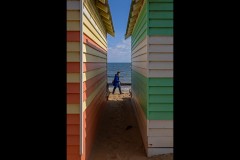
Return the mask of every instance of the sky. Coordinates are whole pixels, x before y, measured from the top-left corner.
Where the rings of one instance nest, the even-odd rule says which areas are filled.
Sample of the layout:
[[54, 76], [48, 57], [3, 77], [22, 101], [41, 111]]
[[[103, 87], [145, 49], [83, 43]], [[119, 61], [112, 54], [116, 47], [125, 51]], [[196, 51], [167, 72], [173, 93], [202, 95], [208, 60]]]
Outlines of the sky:
[[131, 0], [108, 0], [112, 17], [113, 24], [115, 33], [115, 37], [112, 37], [112, 36], [108, 34], [107, 38], [108, 44], [108, 62], [131, 62], [131, 37], [125, 40], [125, 35], [127, 24], [129, 12], [130, 8]]

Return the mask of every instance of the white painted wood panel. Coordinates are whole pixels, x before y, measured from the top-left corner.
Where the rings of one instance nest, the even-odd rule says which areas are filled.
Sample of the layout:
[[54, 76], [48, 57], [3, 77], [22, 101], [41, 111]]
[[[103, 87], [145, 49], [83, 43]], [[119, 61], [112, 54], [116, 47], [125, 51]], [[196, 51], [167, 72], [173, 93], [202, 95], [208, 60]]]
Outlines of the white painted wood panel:
[[173, 45], [149, 45], [149, 52], [173, 52]]
[[149, 53], [149, 58], [148, 56], [149, 61], [171, 61], [172, 63], [173, 59], [173, 53]]
[[149, 120], [149, 128], [167, 128], [165, 129], [169, 128], [173, 128], [173, 120]]
[[173, 37], [171, 36], [165, 36], [167, 37], [159, 36], [150, 36], [148, 42], [150, 44], [173, 44]]
[[167, 69], [163, 70], [149, 70], [149, 77], [173, 77], [173, 70], [171, 69]]
[[151, 147], [173, 147], [173, 137], [148, 137], [148, 146]]
[[173, 69], [173, 62], [149, 62], [149, 69]]

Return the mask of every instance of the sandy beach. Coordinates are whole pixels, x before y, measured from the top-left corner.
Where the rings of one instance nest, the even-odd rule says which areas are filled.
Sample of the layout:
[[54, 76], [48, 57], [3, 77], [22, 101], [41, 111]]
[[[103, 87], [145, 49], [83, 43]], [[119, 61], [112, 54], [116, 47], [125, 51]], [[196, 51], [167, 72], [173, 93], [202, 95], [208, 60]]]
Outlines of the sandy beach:
[[110, 94], [109, 99], [101, 117], [98, 128], [97, 135], [91, 155], [89, 160], [173, 160], [173, 154], [169, 154], [156, 156], [148, 158], [146, 155], [138, 126], [131, 103], [130, 94], [126, 92], [124, 94], [120, 95], [118, 91], [114, 94]]

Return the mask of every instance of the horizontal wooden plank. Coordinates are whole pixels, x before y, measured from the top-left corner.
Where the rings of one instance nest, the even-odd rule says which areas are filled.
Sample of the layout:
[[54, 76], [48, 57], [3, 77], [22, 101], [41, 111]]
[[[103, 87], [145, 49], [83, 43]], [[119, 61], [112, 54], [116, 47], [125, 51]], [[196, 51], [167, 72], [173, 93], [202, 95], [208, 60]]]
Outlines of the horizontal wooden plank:
[[78, 42], [67, 42], [67, 51], [74, 52], [80, 52], [80, 43]]
[[101, 85], [100, 85], [95, 89], [93, 93], [91, 93], [91, 95], [84, 101], [83, 102], [83, 111], [87, 110], [86, 109], [90, 104], [93, 100], [96, 95], [99, 94], [100, 91], [101, 93], [105, 91], [106, 91], [106, 89], [107, 81], [105, 80], [103, 81], [102, 81]]
[[173, 77], [173, 69], [166, 69], [164, 70], [149, 70], [149, 77]]
[[149, 69], [173, 69], [173, 62], [168, 62], [170, 61], [166, 62], [161, 61], [157, 62], [156, 61], [154, 62], [149, 62]]
[[80, 104], [67, 104], [67, 114], [80, 114]]
[[148, 119], [151, 120], [173, 120], [173, 111], [149, 111]]
[[148, 42], [150, 44], [163, 44], [161, 45], [168, 44], [173, 44], [173, 36], [150, 36]]
[[80, 74], [78, 73], [67, 73], [67, 83], [79, 83], [80, 81]]
[[173, 11], [149, 11], [149, 19], [173, 19]]
[[80, 62], [67, 62], [67, 73], [79, 73], [80, 71]]
[[80, 52], [78, 51], [73, 52], [71, 51], [72, 52], [68, 51], [67, 54], [67, 62], [80, 62]]
[[84, 62], [83, 65], [83, 72], [85, 72], [93, 70], [100, 68], [106, 67], [106, 63], [98, 63]]
[[98, 75], [99, 74], [100, 74], [106, 71], [106, 70], [105, 66], [104, 68], [101, 68], [94, 70], [86, 72], [83, 73], [83, 82], [92, 78]]
[[81, 15], [80, 10], [79, 11], [77, 10], [72, 11], [74, 10], [67, 10], [67, 20], [78, 20], [79, 22], [80, 18], [80, 13]]
[[158, 86], [156, 87], [160, 86], [158, 87], [163, 86], [173, 86], [174, 85], [173, 82], [173, 78], [151, 78], [147, 79], [149, 80], [149, 86]]
[[67, 124], [78, 124], [79, 126], [80, 122], [80, 114], [67, 114], [66, 118], [67, 116]]
[[137, 61], [147, 61], [147, 54], [143, 54], [135, 57], [132, 57], [132, 62]]
[[149, 31], [148, 35], [150, 36], [154, 35], [155, 37], [156, 35], [163, 36], [173, 36], [173, 27], [169, 27], [165, 28], [161, 27], [149, 27]]
[[67, 93], [67, 104], [79, 104], [80, 102], [80, 94], [78, 93]]
[[79, 134], [80, 132], [80, 125], [78, 124], [68, 124], [67, 127], [67, 135], [81, 135]]
[[174, 110], [173, 107], [173, 103], [149, 103], [148, 107], [148, 111], [155, 111], [159, 112], [157, 111], [161, 112], [160, 111], [164, 112], [168, 112], [169, 110], [169, 112]]
[[84, 14], [83, 18], [83, 22], [87, 21], [86, 22], [87, 25], [91, 25], [97, 32], [97, 34], [99, 34], [101, 36], [105, 43], [107, 43], [106, 37], [106, 35], [107, 37], [106, 32], [102, 32], [102, 31], [97, 24], [96, 20], [95, 22], [92, 16], [84, 6], [83, 12]]
[[138, 50], [134, 53], [132, 53], [132, 58], [137, 57], [144, 54], [147, 54], [147, 45], [144, 46]]
[[[83, 93], [83, 101], [85, 101], [95, 90], [100, 84], [101, 86], [101, 84], [105, 79], [106, 81], [106, 77], [104, 75], [101, 79], [91, 86], [88, 87], [87, 90], [86, 89]], [[88, 84], [87, 81], [86, 84]]]
[[106, 64], [107, 60], [108, 59], [100, 57], [91, 55], [89, 54], [84, 53], [83, 56], [83, 62], [105, 62]]
[[149, 86], [149, 94], [173, 94], [173, 92], [174, 88], [172, 86], [168, 87], [164, 86], [165, 87], [157, 86]]
[[155, 128], [157, 129], [152, 129], [150, 128], [148, 132], [148, 136], [151, 137], [173, 137], [173, 129], [161, 129]]
[[173, 9], [173, 3], [156, 3], [153, 2], [149, 3], [149, 9], [150, 11], [154, 10], [163, 11], [172, 11]]
[[107, 57], [107, 55], [103, 53], [98, 51], [99, 50], [96, 50], [89, 46], [85, 44], [83, 44], [83, 52], [89, 54], [104, 58], [105, 60]]
[[67, 31], [80, 31], [80, 24], [81, 22], [77, 20], [72, 21], [74, 20], [67, 20]]
[[148, 62], [132, 62], [132, 65], [138, 67], [148, 69]]
[[173, 45], [151, 45], [153, 44], [149, 45], [149, 50], [147, 51], [152, 52], [168, 52], [172, 53], [173, 51]]
[[171, 61], [172, 63], [173, 59], [173, 53], [149, 53], [149, 58], [148, 56], [149, 61]]
[[173, 103], [173, 95], [170, 95], [166, 94], [168, 95], [161, 94], [157, 95], [153, 94], [149, 94], [149, 103]]
[[147, 45], [147, 37], [146, 37], [133, 49], [132, 47], [132, 54], [133, 54], [143, 47]]
[[173, 137], [148, 137], [148, 141], [149, 147], [173, 147]]
[[158, 19], [150, 19], [149, 22], [149, 27], [173, 27], [173, 20], [168, 20], [164, 19], [166, 20]]
[[146, 77], [148, 77], [148, 70], [146, 69], [141, 68], [134, 66], [132, 66], [132, 70], [133, 70]]
[[87, 91], [85, 90], [90, 87], [99, 81], [99, 80], [104, 78], [105, 77], [106, 79], [106, 70], [105, 72], [101, 73], [94, 77], [87, 80], [88, 81], [83, 82], [83, 91]]
[[80, 10], [80, 1], [67, 1], [67, 10]]
[[80, 31], [67, 31], [67, 42], [80, 42]]
[[104, 48], [102, 49], [107, 50], [107, 45], [100, 41], [97, 37], [97, 36], [92, 33], [88, 27], [85, 26], [87, 25], [83, 25], [83, 33], [85, 34], [89, 37], [100, 46], [102, 47], [100, 48]]
[[148, 127], [149, 128], [173, 128], [173, 120], [149, 120]]
[[80, 93], [80, 84], [78, 83], [67, 83], [67, 93]]
[[91, 21], [93, 22], [91, 23], [88, 19], [89, 18], [86, 18], [85, 14], [83, 17], [83, 21], [84, 25], [88, 27], [88, 29], [102, 42], [106, 47], [107, 45], [106, 36], [104, 36], [100, 31], [98, 27], [97, 29], [97, 25], [95, 25], [91, 24], [96, 22]]
[[99, 45], [85, 34], [83, 34], [83, 40], [84, 44], [85, 44], [101, 52], [105, 54], [107, 54], [107, 50], [106, 50]]
[[169, 147], [165, 148], [161, 147], [162, 148], [154, 148], [150, 147], [148, 148], [147, 149], [147, 156], [150, 157], [157, 155], [164, 154], [174, 153], [173, 148], [174, 147], [168, 148]]
[[[65, 147], [67, 148], [67, 156], [72, 155], [79, 155], [80, 148], [79, 145], [71, 145], [73, 146], [69, 146]], [[70, 160], [74, 160], [72, 159], [71, 159]], [[66, 159], [68, 160], [70, 159]]]
[[72, 145], [79, 145], [80, 139], [79, 140], [80, 136], [78, 135], [70, 135], [68, 136], [67, 137], [67, 146]]

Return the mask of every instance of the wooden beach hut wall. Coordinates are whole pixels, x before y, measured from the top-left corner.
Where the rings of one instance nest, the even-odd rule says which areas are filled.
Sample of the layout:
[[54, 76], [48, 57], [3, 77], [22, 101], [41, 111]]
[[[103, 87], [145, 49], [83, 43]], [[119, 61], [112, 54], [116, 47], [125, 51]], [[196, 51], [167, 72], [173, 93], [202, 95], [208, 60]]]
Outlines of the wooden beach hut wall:
[[67, 0], [67, 160], [88, 160], [95, 136], [96, 129], [101, 111], [100, 111], [106, 101], [107, 73], [107, 34], [114, 36], [114, 30], [109, 5], [107, 0]]
[[148, 156], [173, 152], [173, 0], [132, 0], [130, 10], [125, 38], [131, 37], [131, 50], [132, 72], [132, 92], [133, 102], [146, 152]]

